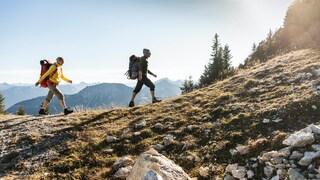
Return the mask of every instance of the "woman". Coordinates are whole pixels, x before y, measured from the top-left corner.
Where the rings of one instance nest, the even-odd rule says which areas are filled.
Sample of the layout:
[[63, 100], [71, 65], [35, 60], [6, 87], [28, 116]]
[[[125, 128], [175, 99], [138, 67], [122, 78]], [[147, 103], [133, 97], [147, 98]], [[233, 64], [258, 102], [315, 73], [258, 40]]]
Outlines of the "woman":
[[67, 115], [73, 112], [73, 110], [68, 109], [65, 104], [64, 97], [63, 95], [57, 87], [61, 81], [61, 79], [69, 83], [72, 83], [72, 80], [70, 80], [63, 75], [62, 66], [64, 64], [64, 60], [62, 57], [58, 57], [53, 65], [51, 65], [49, 69], [35, 84], [35, 86], [37, 86], [43, 81], [44, 81], [47, 76], [49, 76], [49, 81], [48, 79], [47, 83], [49, 90], [48, 94], [45, 100], [42, 105], [42, 107], [39, 112], [40, 115], [48, 115], [45, 111], [49, 103], [52, 99], [54, 95], [56, 95], [59, 101], [59, 102], [64, 110], [64, 115]]

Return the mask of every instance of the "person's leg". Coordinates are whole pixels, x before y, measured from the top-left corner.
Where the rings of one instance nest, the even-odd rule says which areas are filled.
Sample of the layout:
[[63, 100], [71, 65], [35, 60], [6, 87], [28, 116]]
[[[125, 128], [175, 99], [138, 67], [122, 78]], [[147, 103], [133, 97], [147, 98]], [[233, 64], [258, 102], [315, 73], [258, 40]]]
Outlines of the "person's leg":
[[134, 90], [133, 91], [131, 98], [131, 101], [129, 103], [129, 107], [134, 107], [134, 100], [136, 96], [140, 91], [143, 85], [143, 82], [138, 80]]
[[42, 104], [42, 106], [38, 113], [41, 115], [47, 115], [47, 111], [46, 113], [45, 110], [48, 106], [48, 105], [53, 97], [54, 95], [50, 89], [49, 90], [49, 91], [45, 100]]
[[135, 98], [137, 93], [133, 92], [132, 93], [131, 101], [134, 101]]
[[56, 95], [58, 99], [60, 104], [64, 110], [64, 114], [66, 115], [69, 114], [73, 112], [73, 110], [70, 110], [66, 108], [66, 104], [64, 100], [64, 96], [63, 95], [57, 87], [58, 86], [49, 86], [49, 88], [52, 92], [55, 96]]
[[54, 95], [52, 91], [49, 89], [49, 91], [45, 100], [42, 105], [42, 109], [46, 109], [48, 105], [52, 99]]
[[56, 95], [57, 99], [58, 97], [59, 102], [63, 109], [67, 108], [66, 107], [63, 94], [61, 93], [59, 89], [55, 86], [53, 85], [52, 85], [48, 86], [48, 87], [53, 94]]
[[161, 100], [158, 100], [155, 96], [155, 86], [150, 79], [146, 77], [144, 81], [144, 84], [148, 87], [150, 88], [150, 93], [152, 98], [152, 102], [154, 103], [159, 102], [161, 102]]

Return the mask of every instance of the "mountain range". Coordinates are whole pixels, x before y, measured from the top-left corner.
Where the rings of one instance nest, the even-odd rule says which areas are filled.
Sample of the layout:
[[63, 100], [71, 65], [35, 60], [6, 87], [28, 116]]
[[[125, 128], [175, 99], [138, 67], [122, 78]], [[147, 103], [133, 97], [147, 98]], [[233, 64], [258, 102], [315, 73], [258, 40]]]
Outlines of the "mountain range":
[[[115, 83], [102, 83], [100, 84], [88, 86], [78, 92], [74, 94], [68, 94], [68, 92], [77, 91], [78, 89], [71, 86], [61, 86], [60, 89], [64, 93], [67, 106], [72, 107], [78, 111], [82, 111], [92, 109], [111, 109], [117, 107], [126, 107], [130, 99], [133, 88], [123, 84]], [[156, 88], [156, 96], [161, 99], [167, 99], [181, 94], [180, 85], [181, 85], [181, 81], [172, 82], [167, 78], [165, 78], [155, 82]], [[41, 87], [42, 96], [33, 98], [19, 102], [7, 109], [7, 113], [16, 113], [18, 109], [21, 105], [27, 114], [36, 114], [45, 98], [48, 90]], [[5, 90], [4, 97], [10, 99], [8, 100], [15, 99], [7, 94], [14, 93], [10, 95], [12, 95], [16, 98], [21, 97], [25, 97], [27, 93], [29, 98], [31, 96], [37, 96], [34, 94], [40, 91], [35, 92], [31, 92], [36, 88], [32, 87], [16, 87]], [[147, 87], [144, 87], [138, 95], [135, 102], [137, 104], [135, 105], [144, 104], [151, 102], [150, 92]], [[49, 105], [49, 111], [53, 114], [60, 113], [62, 110], [58, 101], [55, 97]]]
[[[48, 92], [49, 91], [45, 88], [35, 87], [34, 85], [28, 84], [16, 84], [0, 83], [0, 91], [3, 96], [4, 96], [5, 100], [5, 108], [8, 108], [17, 103], [23, 101], [27, 100], [41, 96], [46, 96]], [[68, 94], [69, 95], [78, 93], [78, 92], [86, 87], [95, 84], [91, 84], [82, 82], [78, 84], [64, 85], [59, 86], [59, 88], [64, 94]]]

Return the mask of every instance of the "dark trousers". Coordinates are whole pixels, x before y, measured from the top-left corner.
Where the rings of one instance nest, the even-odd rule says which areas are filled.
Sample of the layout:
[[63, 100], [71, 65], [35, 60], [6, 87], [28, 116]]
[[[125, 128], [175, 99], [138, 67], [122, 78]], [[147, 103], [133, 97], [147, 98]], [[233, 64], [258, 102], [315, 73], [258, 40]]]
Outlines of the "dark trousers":
[[142, 75], [142, 79], [137, 81], [136, 87], [135, 88], [133, 92], [137, 94], [139, 93], [143, 85], [145, 85], [150, 88], [150, 91], [154, 91], [155, 90], [155, 86], [151, 81], [146, 75]]

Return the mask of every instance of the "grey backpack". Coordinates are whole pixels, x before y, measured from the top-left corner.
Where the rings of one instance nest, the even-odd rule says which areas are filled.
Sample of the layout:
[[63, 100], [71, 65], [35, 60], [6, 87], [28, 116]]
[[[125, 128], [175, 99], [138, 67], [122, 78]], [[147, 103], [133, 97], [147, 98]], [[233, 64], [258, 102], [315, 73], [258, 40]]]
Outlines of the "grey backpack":
[[133, 55], [131, 55], [129, 59], [129, 70], [124, 74], [128, 77], [126, 78], [133, 80], [138, 78], [139, 70], [139, 65], [140, 57]]

